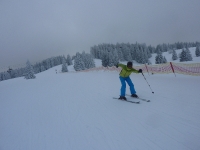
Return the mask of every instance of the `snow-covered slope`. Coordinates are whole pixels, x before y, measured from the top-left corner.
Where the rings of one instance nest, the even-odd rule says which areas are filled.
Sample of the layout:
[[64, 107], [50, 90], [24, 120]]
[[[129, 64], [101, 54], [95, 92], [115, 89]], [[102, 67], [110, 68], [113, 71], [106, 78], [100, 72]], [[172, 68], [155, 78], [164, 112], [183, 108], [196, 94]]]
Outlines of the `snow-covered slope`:
[[[200, 103], [199, 99], [200, 79], [199, 77], [179, 75], [175, 78], [173, 74], [165, 75], [145, 75], [155, 94], [152, 94], [146, 82], [141, 74], [133, 74], [130, 76], [135, 85], [137, 93], [140, 97], [150, 99], [149, 103], [141, 101], [141, 104], [134, 104], [114, 99], [113, 97], [119, 97], [120, 85], [118, 72], [97, 72], [75, 73], [72, 66], [67, 67], [71, 71], [67, 73], [58, 73], [62, 66], [58, 66], [36, 75], [36, 79], [26, 80], [23, 78], [18, 78], [0, 82], [0, 150], [102, 150], [131, 150], [135, 149], [142, 150], [198, 150], [200, 147]], [[129, 87], [126, 92], [129, 93]], [[99, 60], [97, 64], [101, 64]]]

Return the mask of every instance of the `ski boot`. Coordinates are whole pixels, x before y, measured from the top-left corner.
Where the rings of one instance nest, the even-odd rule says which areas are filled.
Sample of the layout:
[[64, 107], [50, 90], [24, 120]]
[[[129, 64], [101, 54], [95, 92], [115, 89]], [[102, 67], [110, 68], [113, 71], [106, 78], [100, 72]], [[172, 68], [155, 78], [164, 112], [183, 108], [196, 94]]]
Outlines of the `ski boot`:
[[135, 94], [132, 94], [131, 97], [137, 98], [139, 97]]
[[123, 100], [127, 100], [125, 96], [121, 96], [117, 99]]

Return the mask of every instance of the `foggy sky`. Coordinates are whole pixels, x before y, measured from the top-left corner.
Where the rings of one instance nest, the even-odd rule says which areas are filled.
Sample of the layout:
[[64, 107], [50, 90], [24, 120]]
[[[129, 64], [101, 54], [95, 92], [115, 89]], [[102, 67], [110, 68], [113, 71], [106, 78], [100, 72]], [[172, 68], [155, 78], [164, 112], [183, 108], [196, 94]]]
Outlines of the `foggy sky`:
[[199, 16], [200, 12], [200, 0], [36, 0], [32, 1], [22, 0], [15, 1], [9, 0], [0, 0], [0, 68], [11, 66], [19, 66], [26, 63], [27, 60], [33, 63], [54, 56], [63, 55], [67, 56], [67, 54], [73, 55], [77, 52], [89, 52], [92, 46], [104, 43], [110, 43], [114, 44], [119, 43], [133, 43], [137, 42], [155, 46], [158, 44], [166, 43], [185, 42], [191, 42], [200, 41], [200, 20]]

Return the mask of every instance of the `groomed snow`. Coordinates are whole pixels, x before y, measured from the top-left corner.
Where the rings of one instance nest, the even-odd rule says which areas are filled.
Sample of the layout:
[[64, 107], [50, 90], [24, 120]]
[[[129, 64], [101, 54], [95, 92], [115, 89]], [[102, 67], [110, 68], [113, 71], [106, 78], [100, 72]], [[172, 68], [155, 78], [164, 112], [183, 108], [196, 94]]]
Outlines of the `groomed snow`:
[[[23, 78], [17, 78], [0, 82], [0, 150], [196, 150], [200, 149], [200, 96], [199, 92], [200, 86], [200, 78], [195, 76], [177, 75], [176, 78], [173, 74], [161, 75], [157, 74], [153, 75], [144, 74], [155, 93], [153, 94], [141, 74], [133, 74], [130, 76], [135, 86], [137, 93], [140, 97], [150, 99], [151, 103], [141, 101], [141, 104], [134, 104], [114, 99], [112, 97], [118, 97], [120, 89], [119, 72], [106, 72], [102, 71], [84, 72], [75, 73], [72, 66], [67, 67], [70, 72], [66, 73], [60, 73], [61, 66], [58, 66], [36, 75], [36, 79], [26, 80]], [[56, 74], [56, 69], [60, 72]], [[129, 90], [127, 87], [127, 92], [129, 95]]]

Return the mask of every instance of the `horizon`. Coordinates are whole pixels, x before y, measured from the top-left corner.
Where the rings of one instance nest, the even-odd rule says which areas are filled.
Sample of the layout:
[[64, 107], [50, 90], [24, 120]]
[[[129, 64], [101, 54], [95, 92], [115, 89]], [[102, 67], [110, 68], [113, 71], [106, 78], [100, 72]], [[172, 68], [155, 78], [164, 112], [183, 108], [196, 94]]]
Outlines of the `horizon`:
[[[22, 68], [26, 66], [26, 62], [29, 61], [30, 61], [32, 65], [33, 65], [37, 63], [39, 63], [47, 59], [54, 57], [62, 56], [63, 55], [59, 55], [55, 56], [52, 56], [48, 58], [44, 58], [44, 59], [33, 62], [32, 63], [29, 59], [25, 59], [27, 60], [23, 62], [25, 63], [17, 64], [9, 65], [1, 66], [0, 64], [0, 72], [3, 72], [8, 70], [9, 69], [15, 69]], [[151, 46], [155, 48], [159, 45], [165, 44], [169, 44], [171, 45], [179, 43], [185, 44], [183, 43], [200, 43], [197, 41], [193, 42], [182, 42], [168, 43], [164, 43], [156, 45], [157, 46], [148, 45], [146, 46]], [[135, 43], [131, 43], [129, 44], [134, 44], [136, 43], [141, 44], [145, 44], [147, 43], [142, 43], [136, 42]], [[112, 43], [100, 43], [96, 45], [105, 44], [110, 44]], [[71, 55], [69, 54], [71, 57], [75, 56], [77, 52], [73, 55]], [[63, 56], [67, 57], [68, 54], [67, 54]], [[114, 45], [119, 44], [117, 43], [115, 44], [112, 45]], [[91, 53], [89, 52], [91, 51], [87, 52], [85, 53]], [[84, 52], [82, 51], [83, 52], [78, 52], [80, 53]], [[122, 44], [122, 43], [118, 43], [120, 44]], [[129, 42], [125, 43], [126, 44]], [[93, 46], [95, 46], [94, 44]]]

